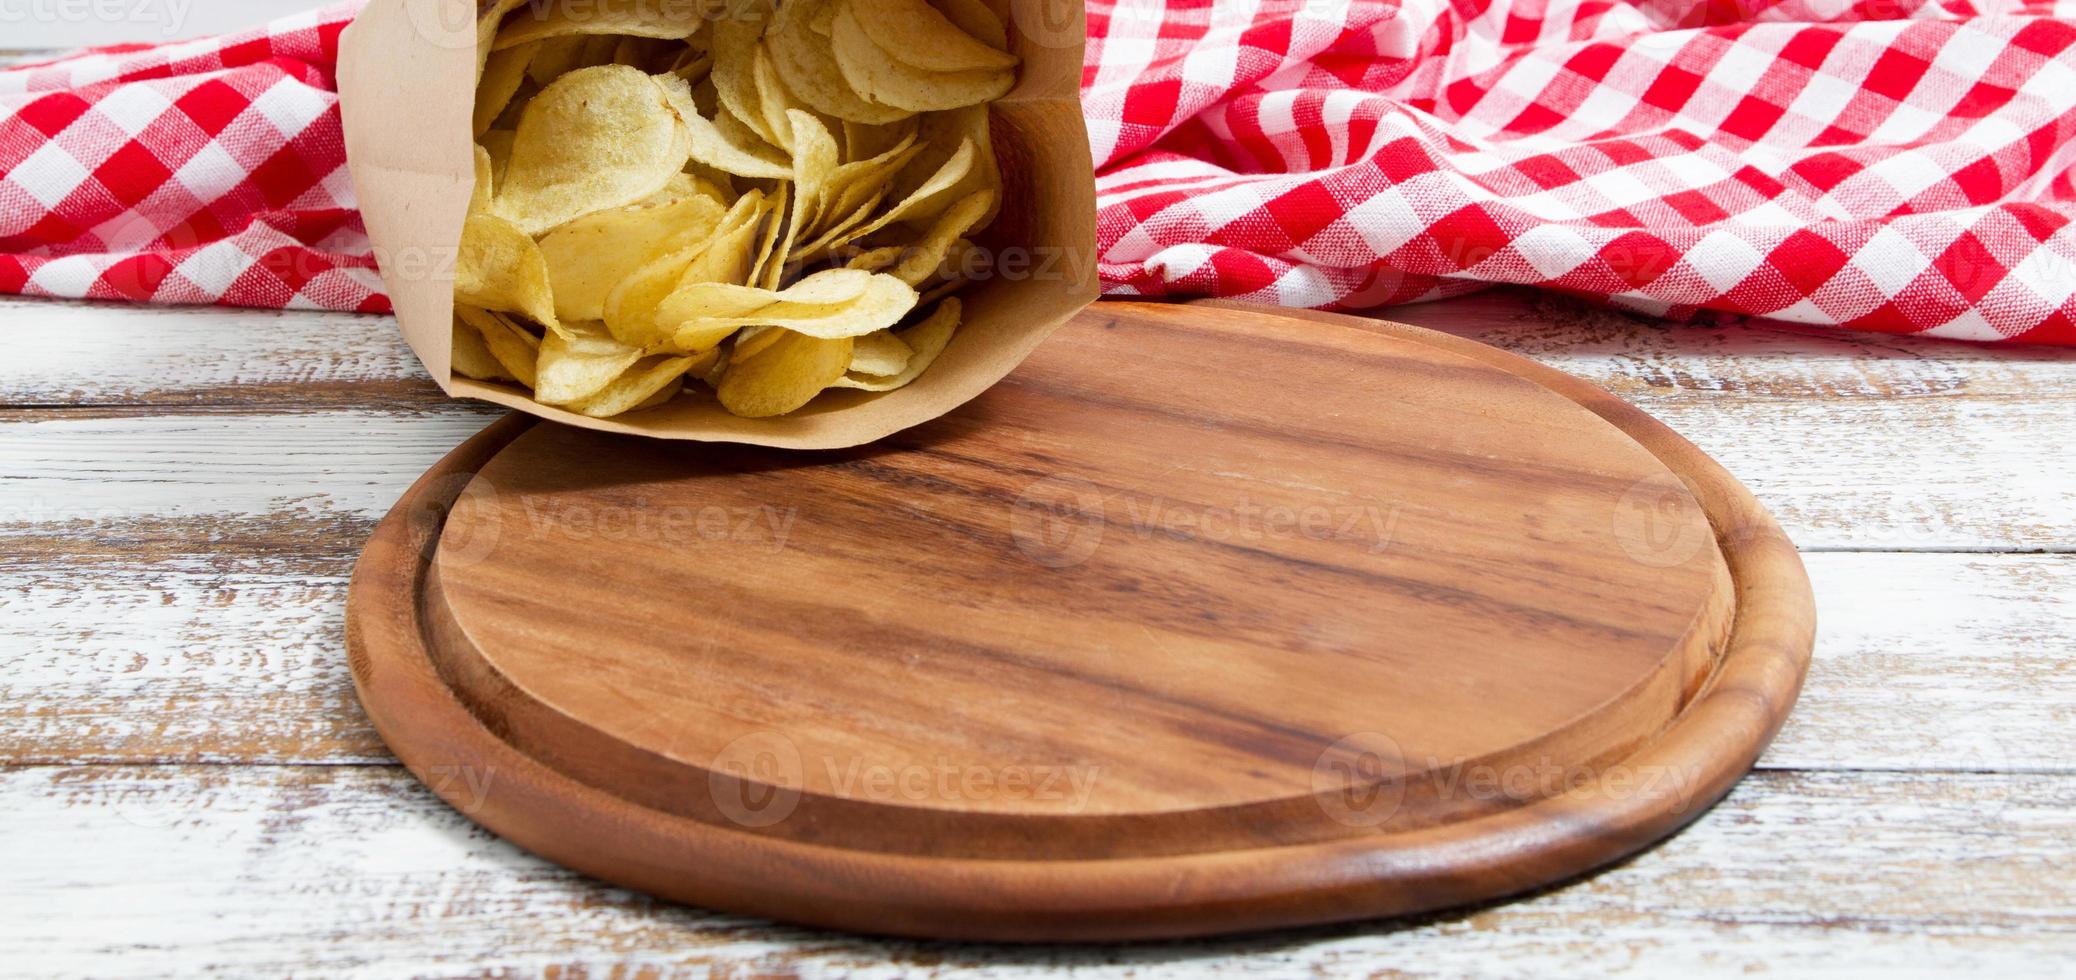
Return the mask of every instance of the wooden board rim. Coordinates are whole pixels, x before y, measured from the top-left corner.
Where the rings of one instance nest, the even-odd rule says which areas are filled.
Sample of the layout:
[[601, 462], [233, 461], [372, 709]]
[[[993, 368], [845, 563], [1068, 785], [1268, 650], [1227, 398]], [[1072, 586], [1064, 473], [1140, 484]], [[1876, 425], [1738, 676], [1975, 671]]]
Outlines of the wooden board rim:
[[[631, 887], [701, 905], [847, 929], [932, 937], [1026, 940], [1144, 938], [1203, 934], [1399, 914], [1495, 897], [1567, 877], [1635, 850], [1685, 824], [1721, 796], [1747, 770], [1781, 723], [1800, 686], [1813, 638], [1813, 603], [1796, 551], [1748, 492], [1707, 456], [1651, 418], [1591, 385], [1514, 355], [1424, 329], [1328, 314], [1277, 311], [1330, 324], [1383, 333], [1473, 358], [1561, 394], [1621, 429], [1677, 473], [1707, 512], [1737, 588], [1736, 629], [1708, 685], [1662, 736], [1624, 761], [1628, 770], [1678, 773], [1677, 792], [1613, 791], [1597, 785], [1475, 820], [1391, 835], [1387, 847], [1367, 838], [1172, 857], [1060, 862], [961, 859], [847, 851], [756, 835], [632, 806], [525, 757], [489, 731], [444, 687], [423, 651], [392, 641], [416, 628], [418, 582], [445, 509], [473, 471], [531, 423], [517, 415], [491, 426], [421, 478], [377, 530], [357, 568], [349, 599], [348, 638], [356, 684], [378, 730], [414, 773], [480, 823], [546, 857]], [[615, 840], [575, 843], [548, 813], [573, 806], [609, 817]], [[495, 774], [488, 793], [464, 784], [467, 773]]]

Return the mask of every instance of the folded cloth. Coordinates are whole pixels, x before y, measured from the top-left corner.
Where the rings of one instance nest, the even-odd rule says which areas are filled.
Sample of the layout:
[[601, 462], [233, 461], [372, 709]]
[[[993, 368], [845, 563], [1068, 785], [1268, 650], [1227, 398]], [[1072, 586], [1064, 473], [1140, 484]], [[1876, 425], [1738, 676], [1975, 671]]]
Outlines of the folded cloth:
[[[1968, 339], [2076, 343], [2076, 231], [2064, 231], [2076, 209], [2076, 11], [2047, 3], [1970, 4], [1961, 0], [1633, 0], [1094, 0], [1083, 99], [1098, 169], [1099, 272], [1112, 295], [1221, 295], [1284, 305], [1352, 309], [1455, 295], [1498, 283], [1538, 285], [1673, 319], [1729, 315]], [[377, 311], [387, 309], [346, 177], [331, 69], [351, 3], [217, 39], [96, 50], [0, 72], [0, 291], [59, 296]]]

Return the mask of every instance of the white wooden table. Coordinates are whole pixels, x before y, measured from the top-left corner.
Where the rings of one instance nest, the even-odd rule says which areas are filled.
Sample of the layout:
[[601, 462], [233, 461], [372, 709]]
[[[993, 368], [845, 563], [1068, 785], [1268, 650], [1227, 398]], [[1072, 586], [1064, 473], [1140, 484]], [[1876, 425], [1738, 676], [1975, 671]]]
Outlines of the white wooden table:
[[1820, 603], [1819, 644], [1802, 702], [1758, 770], [1686, 832], [1618, 867], [1522, 900], [1430, 917], [1216, 941], [1117, 947], [1009, 948], [893, 942], [806, 930], [661, 904], [549, 866], [472, 827], [391, 760], [354, 701], [341, 635], [345, 583], [363, 538], [412, 479], [497, 413], [442, 398], [383, 317], [0, 301], [0, 815], [0, 960], [10, 973], [157, 974], [212, 966], [239, 973], [450, 974], [497, 968], [565, 975], [932, 973], [975, 967], [1004, 974], [1134, 975], [1212, 966], [1255, 975], [1810, 971], [2047, 974], [2076, 966], [2076, 351], [2010, 350], [1782, 328], [1667, 328], [1524, 293], [1491, 293], [1394, 315], [1483, 340], [1584, 376], [1651, 410], [1742, 476], [1803, 548]]

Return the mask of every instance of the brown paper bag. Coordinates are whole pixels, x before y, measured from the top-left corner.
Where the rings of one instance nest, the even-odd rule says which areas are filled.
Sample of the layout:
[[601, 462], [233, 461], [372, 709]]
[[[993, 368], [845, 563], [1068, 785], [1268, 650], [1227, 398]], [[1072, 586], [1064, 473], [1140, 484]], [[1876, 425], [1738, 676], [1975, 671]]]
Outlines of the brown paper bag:
[[656, 408], [598, 420], [534, 402], [524, 390], [450, 374], [453, 264], [473, 181], [471, 128], [475, 66], [475, 4], [469, 0], [371, 0], [341, 40], [339, 84], [350, 175], [404, 337], [435, 379], [450, 395], [485, 400], [582, 428], [671, 439], [736, 442], [795, 448], [838, 448], [862, 444], [941, 415], [974, 397], [1007, 374], [1054, 330], [1096, 297], [1092, 161], [1077, 97], [1085, 34], [1084, 12], [1079, 0], [1009, 0], [1010, 49], [1022, 59], [1018, 84], [992, 108], [992, 134], [1005, 188], [1001, 214], [976, 242], [995, 256], [994, 274], [960, 289], [965, 320], [942, 355], [913, 384], [887, 393], [829, 390], [789, 416], [748, 420], [727, 414], [704, 386], [688, 384], [686, 394]]

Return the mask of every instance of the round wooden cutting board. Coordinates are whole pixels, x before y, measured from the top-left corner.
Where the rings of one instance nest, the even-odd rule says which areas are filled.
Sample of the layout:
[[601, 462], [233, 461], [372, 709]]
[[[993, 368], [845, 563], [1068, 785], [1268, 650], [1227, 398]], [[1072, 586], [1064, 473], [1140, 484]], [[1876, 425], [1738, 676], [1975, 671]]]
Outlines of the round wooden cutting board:
[[1063, 328], [1012, 376], [964, 409], [866, 448], [815, 453], [605, 436], [512, 416], [469, 440], [414, 486], [370, 541], [352, 582], [347, 633], [361, 700], [392, 749], [437, 792], [481, 824], [543, 856], [624, 885], [699, 905], [821, 925], [918, 936], [1028, 940], [1178, 936], [1405, 913], [1502, 896], [1571, 876], [1645, 846], [1697, 816], [1749, 768], [1794, 702], [1812, 645], [1813, 602], [1795, 550], [1750, 495], [1714, 462], [1657, 422], [1594, 387], [1515, 356], [1427, 330], [1352, 318], [1229, 306], [1100, 303]]

